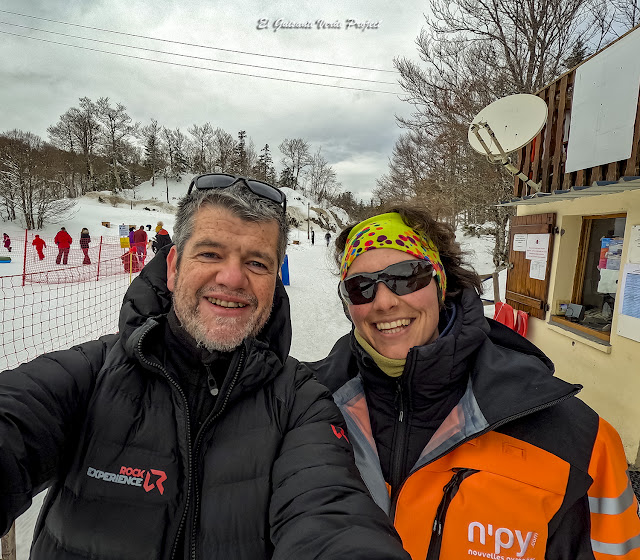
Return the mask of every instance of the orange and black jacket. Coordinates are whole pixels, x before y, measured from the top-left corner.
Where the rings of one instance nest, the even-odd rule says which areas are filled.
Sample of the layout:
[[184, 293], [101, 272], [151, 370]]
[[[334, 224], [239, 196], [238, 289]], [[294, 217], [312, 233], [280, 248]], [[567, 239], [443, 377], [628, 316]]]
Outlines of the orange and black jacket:
[[628, 477], [626, 459], [619, 436], [611, 426], [575, 396], [581, 388], [553, 377], [553, 364], [533, 344], [497, 322], [485, 319], [481, 302], [476, 293], [468, 289], [442, 314], [439, 338], [431, 344], [411, 349], [401, 378], [392, 379], [381, 372], [351, 334], [341, 338], [326, 359], [309, 365], [320, 381], [329, 387], [346, 421], [361, 475], [377, 504], [391, 516], [406, 548], [414, 560], [485, 558], [493, 559], [614, 560], [640, 559], [640, 523], [636, 499]]

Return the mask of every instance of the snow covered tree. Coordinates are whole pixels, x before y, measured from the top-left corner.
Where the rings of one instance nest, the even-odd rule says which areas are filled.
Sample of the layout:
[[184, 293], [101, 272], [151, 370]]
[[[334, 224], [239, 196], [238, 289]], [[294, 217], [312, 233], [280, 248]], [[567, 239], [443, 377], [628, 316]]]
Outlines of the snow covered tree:
[[275, 183], [275, 168], [273, 167], [273, 163], [269, 145], [265, 144], [261, 151], [253, 170], [253, 177], [257, 179], [271, 183]]
[[163, 169], [165, 164], [161, 142], [161, 128], [158, 124], [157, 120], [152, 119], [149, 125], [142, 127], [141, 132], [144, 143], [144, 151], [145, 155], [144, 162], [145, 166], [151, 171], [151, 177], [152, 187], [155, 186], [155, 176]]
[[126, 107], [120, 103], [112, 106], [108, 97], [101, 97], [96, 103], [96, 117], [101, 126], [100, 136], [102, 149], [105, 156], [110, 160], [111, 172], [113, 180], [111, 184], [112, 190], [119, 191], [123, 189], [121, 173], [122, 169], [122, 153], [123, 143], [129, 140], [137, 131], [137, 126], [126, 112]]

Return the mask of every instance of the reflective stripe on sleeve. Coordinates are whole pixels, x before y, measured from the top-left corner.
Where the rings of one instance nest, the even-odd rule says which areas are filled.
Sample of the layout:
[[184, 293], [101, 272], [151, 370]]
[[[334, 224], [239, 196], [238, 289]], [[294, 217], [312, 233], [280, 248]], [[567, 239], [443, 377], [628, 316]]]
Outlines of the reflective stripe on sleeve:
[[632, 505], [634, 498], [634, 492], [630, 480], [625, 490], [618, 497], [610, 498], [602, 498], [590, 497], [588, 498], [590, 511], [594, 513], [610, 515], [617, 515], [627, 510]]
[[639, 534], [624, 542], [620, 543], [609, 543], [597, 541], [592, 539], [591, 542], [593, 552], [615, 556], [622, 556], [635, 549], [640, 548], [640, 534]]

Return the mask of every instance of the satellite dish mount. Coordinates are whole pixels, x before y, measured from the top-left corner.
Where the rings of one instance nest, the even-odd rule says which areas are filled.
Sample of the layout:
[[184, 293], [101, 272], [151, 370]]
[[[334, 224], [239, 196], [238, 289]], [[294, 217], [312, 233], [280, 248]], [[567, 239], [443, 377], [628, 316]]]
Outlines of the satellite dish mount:
[[530, 179], [509, 161], [509, 155], [531, 142], [541, 131], [546, 122], [547, 116], [547, 106], [543, 99], [536, 96], [527, 94], [516, 94], [499, 99], [486, 107], [476, 115], [469, 128], [468, 135], [469, 142], [473, 149], [486, 156], [491, 163], [500, 164], [510, 173], [538, 192], [541, 187], [541, 183], [536, 183]]

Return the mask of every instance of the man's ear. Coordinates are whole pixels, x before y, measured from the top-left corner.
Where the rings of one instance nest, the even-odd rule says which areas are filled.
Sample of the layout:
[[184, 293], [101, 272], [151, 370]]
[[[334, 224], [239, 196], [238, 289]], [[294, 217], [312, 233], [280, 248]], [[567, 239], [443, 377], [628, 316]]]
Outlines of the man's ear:
[[178, 255], [177, 250], [175, 245], [173, 245], [170, 250], [167, 256], [167, 286], [170, 291], [174, 292], [175, 290], [177, 274], [177, 267]]

